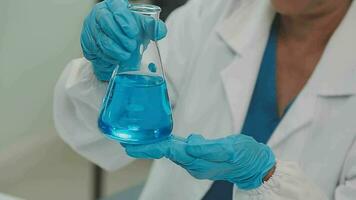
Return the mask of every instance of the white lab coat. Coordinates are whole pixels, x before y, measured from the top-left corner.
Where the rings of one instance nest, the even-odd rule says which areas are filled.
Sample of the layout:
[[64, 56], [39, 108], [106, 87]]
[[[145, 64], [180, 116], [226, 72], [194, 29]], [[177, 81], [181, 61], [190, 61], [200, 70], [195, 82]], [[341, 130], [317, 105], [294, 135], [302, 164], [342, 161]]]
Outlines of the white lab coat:
[[[194, 133], [200, 133], [209, 138], [223, 137], [240, 131], [244, 120], [259, 69], [271, 25], [275, 14], [268, 0], [224, 0], [219, 1], [191, 0], [188, 4], [174, 12], [168, 20], [168, 36], [160, 45], [170, 87], [169, 92], [174, 104], [174, 134], [184, 136]], [[266, 183], [259, 188], [249, 191], [234, 189], [234, 199], [278, 199], [324, 199], [347, 200], [356, 199], [356, 37], [356, 6], [354, 2], [347, 15], [329, 42], [315, 71], [273, 134], [268, 144], [272, 148], [278, 159], [276, 174]], [[108, 170], [115, 170], [129, 163], [132, 159], [128, 158], [119, 144], [107, 139], [99, 132], [96, 122], [102, 98], [105, 92], [106, 84], [98, 81], [93, 76], [90, 63], [84, 59], [78, 59], [71, 62], [64, 71], [56, 87], [54, 103], [54, 116], [58, 132], [69, 145], [80, 154]], [[194, 179], [183, 169], [166, 159], [155, 160], [140, 200], [200, 200], [211, 186], [211, 181]]]

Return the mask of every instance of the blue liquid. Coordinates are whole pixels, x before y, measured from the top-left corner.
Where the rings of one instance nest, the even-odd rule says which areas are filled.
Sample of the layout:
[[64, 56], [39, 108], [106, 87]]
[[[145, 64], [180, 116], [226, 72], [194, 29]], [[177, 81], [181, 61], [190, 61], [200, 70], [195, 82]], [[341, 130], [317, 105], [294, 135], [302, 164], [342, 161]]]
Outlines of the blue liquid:
[[138, 144], [153, 143], [164, 139], [171, 135], [173, 124], [171, 111], [166, 84], [163, 78], [159, 76], [155, 76], [132, 74], [118, 74], [109, 86], [109, 91], [103, 102], [103, 107], [98, 122], [98, 126], [104, 134], [113, 139], [123, 143]]

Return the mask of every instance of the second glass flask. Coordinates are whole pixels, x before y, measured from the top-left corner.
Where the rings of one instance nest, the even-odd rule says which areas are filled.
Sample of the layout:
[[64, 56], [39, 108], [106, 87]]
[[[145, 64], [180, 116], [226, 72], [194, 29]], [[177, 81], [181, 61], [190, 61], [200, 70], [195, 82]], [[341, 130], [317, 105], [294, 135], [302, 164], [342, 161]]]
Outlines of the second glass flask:
[[173, 122], [171, 109], [164, 72], [157, 43], [151, 39], [158, 27], [156, 21], [159, 17], [161, 9], [157, 6], [145, 4], [132, 4], [129, 8], [138, 18], [143, 17], [151, 27], [139, 27], [144, 30], [137, 37], [139, 44], [129, 60], [117, 66], [110, 80], [105, 98], [104, 97], [103, 103], [98, 121], [98, 125], [101, 131], [107, 136], [122, 143], [135, 144], [140, 144], [153, 143], [168, 138], [171, 134], [173, 126]]

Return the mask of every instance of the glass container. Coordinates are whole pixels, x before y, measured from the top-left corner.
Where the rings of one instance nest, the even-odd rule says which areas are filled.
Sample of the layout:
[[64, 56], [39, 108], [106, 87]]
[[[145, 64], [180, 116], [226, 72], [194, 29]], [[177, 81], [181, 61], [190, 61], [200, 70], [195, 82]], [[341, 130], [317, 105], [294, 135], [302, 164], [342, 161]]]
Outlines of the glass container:
[[157, 6], [145, 4], [130, 4], [129, 9], [135, 13], [136, 20], [146, 20], [146, 27], [140, 27], [142, 31], [136, 38], [139, 44], [129, 60], [117, 66], [114, 71], [108, 86], [107, 92], [103, 102], [98, 122], [99, 129], [107, 136], [122, 143], [135, 144], [140, 144], [153, 143], [168, 138], [171, 134], [173, 126], [173, 122], [171, 109], [163, 67], [157, 42], [150, 39], [154, 35], [157, 30], [157, 20], [161, 9]]

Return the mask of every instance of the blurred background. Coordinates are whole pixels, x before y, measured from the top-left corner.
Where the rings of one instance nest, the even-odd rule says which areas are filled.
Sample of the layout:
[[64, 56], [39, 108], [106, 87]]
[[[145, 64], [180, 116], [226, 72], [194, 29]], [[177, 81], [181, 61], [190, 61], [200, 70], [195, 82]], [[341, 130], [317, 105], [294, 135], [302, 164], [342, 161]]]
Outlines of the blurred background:
[[[0, 7], [0, 192], [30, 200], [61, 200], [65, 199], [86, 200], [94, 199], [99, 195], [114, 200], [116, 194], [121, 194], [136, 188], [144, 183], [150, 167], [150, 162], [144, 161], [137, 161], [119, 171], [112, 173], [102, 173], [92, 164], [75, 153], [57, 136], [52, 117], [52, 99], [54, 86], [61, 72], [70, 60], [81, 56], [79, 37], [83, 20], [97, 0], [37, 0], [33, 1], [17, 0], [0, 0]], [[150, 2], [163, 7], [162, 17], [164, 20], [174, 8], [184, 4], [186, 0], [153, 0]], [[5, 197], [0, 196], [0, 200]]]

